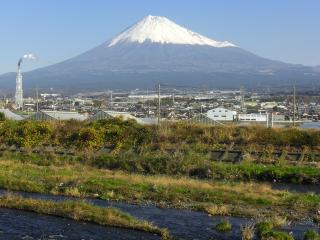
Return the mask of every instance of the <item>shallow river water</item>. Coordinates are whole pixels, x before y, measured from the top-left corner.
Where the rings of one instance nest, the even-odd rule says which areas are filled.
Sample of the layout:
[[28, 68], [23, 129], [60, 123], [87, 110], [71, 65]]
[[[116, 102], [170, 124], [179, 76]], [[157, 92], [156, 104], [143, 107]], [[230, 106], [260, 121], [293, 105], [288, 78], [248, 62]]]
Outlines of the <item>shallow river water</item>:
[[[160, 227], [166, 227], [176, 239], [196, 239], [200, 240], [209, 239], [241, 239], [240, 227], [245, 224], [252, 223], [252, 219], [236, 217], [212, 217], [202, 212], [184, 210], [159, 208], [151, 205], [136, 205], [119, 202], [114, 202], [95, 199], [86, 199], [86, 201], [92, 204], [104, 207], [111, 206], [122, 210], [138, 218], [150, 221]], [[159, 239], [159, 237], [154, 235], [137, 231], [114, 228], [107, 228], [92, 224], [63, 219], [56, 217], [47, 216], [21, 211], [1, 209], [0, 214], [0, 239], [9, 239], [1, 237], [11, 234], [17, 238], [8, 238], [11, 239], [23, 239], [22, 236], [33, 236], [28, 239], [41, 239], [41, 236], [47, 236], [43, 239], [142, 239]], [[311, 229], [320, 230], [318, 226], [309, 221], [294, 223], [284, 229], [285, 231], [292, 232], [296, 239], [302, 239], [303, 234], [306, 230]], [[43, 194], [18, 192], [21, 196], [37, 199], [48, 199], [56, 201], [60, 201], [68, 199], [76, 200], [76, 198], [49, 195]], [[215, 225], [223, 219], [228, 219], [232, 225], [232, 231], [224, 234], [215, 231]], [[7, 219], [13, 222], [11, 224], [5, 224]], [[5, 190], [0, 190], [0, 195], [5, 193]], [[57, 235], [53, 238], [47, 237]]]
[[125, 229], [106, 227], [95, 224], [74, 221], [58, 217], [37, 214], [35, 213], [17, 210], [7, 209], [0, 209], [0, 240], [31, 240], [35, 239], [44, 240], [87, 240], [112, 240], [116, 239], [125, 240], [131, 240], [142, 239], [146, 240], [161, 239], [158, 236], [143, 232]]

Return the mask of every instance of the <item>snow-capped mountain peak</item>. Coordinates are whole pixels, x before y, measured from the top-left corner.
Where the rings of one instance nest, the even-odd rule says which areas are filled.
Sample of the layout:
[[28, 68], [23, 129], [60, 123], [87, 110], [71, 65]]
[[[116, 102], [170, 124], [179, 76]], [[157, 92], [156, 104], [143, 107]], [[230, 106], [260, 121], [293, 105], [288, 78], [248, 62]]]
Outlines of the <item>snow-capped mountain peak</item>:
[[157, 16], [153, 16], [149, 15], [111, 40], [108, 45], [109, 48], [120, 43], [128, 43], [132, 42], [141, 43], [147, 42], [165, 44], [175, 44], [198, 45], [206, 45], [219, 48], [224, 47], [235, 47], [235, 45], [231, 43], [226, 41], [221, 42], [206, 37], [180, 26], [168, 19], [164, 17]]

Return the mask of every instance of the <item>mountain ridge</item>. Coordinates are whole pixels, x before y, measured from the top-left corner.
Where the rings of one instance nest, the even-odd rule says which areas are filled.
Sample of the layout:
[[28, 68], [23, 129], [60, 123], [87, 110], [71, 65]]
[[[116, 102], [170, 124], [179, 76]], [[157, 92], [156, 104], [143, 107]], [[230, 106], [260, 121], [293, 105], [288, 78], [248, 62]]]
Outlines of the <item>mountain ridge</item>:
[[[113, 88], [121, 89], [141, 87], [151, 87], [159, 83], [215, 87], [231, 87], [236, 88], [243, 86], [248, 88], [292, 85], [292, 81], [306, 85], [312, 82], [312, 86], [319, 85], [319, 73], [316, 68], [295, 64], [291, 64], [260, 57], [228, 42], [221, 42], [210, 39], [179, 26], [166, 18], [147, 16], [115, 37], [88, 51], [77, 56], [56, 64], [24, 73], [24, 86], [29, 89], [38, 86], [44, 88], [69, 89], [73, 91], [90, 89]], [[15, 74], [0, 75], [0, 88], [14, 88]], [[172, 32], [181, 32], [189, 37], [183, 43], [180, 37], [176, 38]]]

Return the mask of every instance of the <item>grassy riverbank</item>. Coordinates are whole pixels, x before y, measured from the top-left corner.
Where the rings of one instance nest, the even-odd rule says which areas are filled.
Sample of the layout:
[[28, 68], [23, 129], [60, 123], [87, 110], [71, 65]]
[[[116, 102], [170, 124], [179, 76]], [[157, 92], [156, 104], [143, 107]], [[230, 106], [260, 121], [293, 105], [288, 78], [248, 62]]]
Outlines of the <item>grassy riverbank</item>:
[[[81, 164], [85, 166], [104, 169], [118, 170], [146, 175], [155, 175], [182, 176], [212, 180], [221, 179], [226, 180], [259, 181], [320, 184], [320, 131], [296, 129], [272, 129], [259, 126], [244, 127], [236, 126], [212, 126], [193, 124], [185, 122], [173, 123], [164, 123], [160, 126], [142, 126], [133, 121], [123, 121], [119, 119], [110, 119], [93, 122], [84, 122], [70, 121], [52, 122], [24, 121], [18, 122], [6, 120], [0, 122], [0, 160], [13, 160], [45, 166], [63, 166], [73, 164]], [[228, 154], [224, 154], [232, 149], [241, 153], [238, 159], [233, 162], [224, 162]], [[217, 151], [223, 151], [223, 156], [217, 157]]]
[[299, 219], [305, 217], [315, 217], [320, 205], [320, 196], [311, 194], [302, 194], [290, 193], [285, 191], [273, 190], [269, 185], [254, 183], [246, 183], [218, 182], [192, 179], [185, 177], [176, 178], [162, 175], [148, 176], [127, 173], [116, 171], [98, 169], [82, 165], [69, 165], [60, 167], [54, 166], [41, 166], [13, 161], [0, 161], [0, 187], [12, 190], [66, 195], [80, 197], [94, 197], [104, 199], [140, 203], [153, 203], [165, 207], [169, 206], [181, 208], [189, 208], [202, 210], [214, 215], [245, 215], [259, 217], [275, 215], [279, 215], [286, 216], [292, 219]]
[[[201, 210], [213, 215], [225, 215], [252, 216], [257, 218], [272, 217], [295, 219], [312, 218], [319, 221], [320, 195], [292, 193], [273, 189], [268, 185], [258, 182], [279, 182], [320, 184], [320, 131], [295, 129], [272, 129], [255, 126], [250, 127], [230, 126], [209, 126], [186, 123], [165, 123], [160, 126], [142, 126], [132, 121], [123, 121], [119, 118], [92, 122], [63, 121], [59, 122], [0, 121], [0, 187], [5, 189], [80, 197], [91, 197], [109, 200], [137, 203], [149, 203], [164, 207], [187, 208]], [[227, 164], [224, 157], [217, 159], [215, 153], [222, 150], [224, 156], [231, 148], [241, 153], [239, 160]], [[294, 152], [298, 157], [292, 158]]]
[[164, 239], [172, 239], [166, 229], [159, 228], [148, 222], [136, 219], [130, 215], [122, 212], [120, 210], [113, 208], [102, 208], [78, 201], [61, 201], [57, 202], [45, 200], [38, 200], [12, 195], [5, 195], [0, 197], [0, 208], [6, 208], [22, 210], [34, 212], [42, 214], [58, 216], [80, 221], [85, 221], [107, 226], [125, 228], [148, 232], [158, 234]]
[[0, 153], [0, 160], [9, 160], [25, 163], [35, 164], [41, 166], [63, 166], [75, 164], [80, 164], [89, 167], [102, 169], [119, 170], [125, 171], [131, 173], [154, 175], [161, 174], [170, 176], [187, 176], [195, 178], [213, 180], [234, 180], [247, 181], [280, 182], [304, 184], [320, 184], [320, 168], [315, 166], [288, 165], [284, 163], [274, 164], [258, 164], [244, 161], [236, 164], [231, 163], [219, 162], [210, 160], [207, 155], [203, 156], [198, 154], [176, 154], [157, 153], [151, 154], [136, 154], [132, 152], [126, 153], [110, 154], [90, 154], [84, 155], [80, 153], [76, 156], [58, 156], [51, 153], [40, 154], [38, 153], [13, 153], [8, 151]]

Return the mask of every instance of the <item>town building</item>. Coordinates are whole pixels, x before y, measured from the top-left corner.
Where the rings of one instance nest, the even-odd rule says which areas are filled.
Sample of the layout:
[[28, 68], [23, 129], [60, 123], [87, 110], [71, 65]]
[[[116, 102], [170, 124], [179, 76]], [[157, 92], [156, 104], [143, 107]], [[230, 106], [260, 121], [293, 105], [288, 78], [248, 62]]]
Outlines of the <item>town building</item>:
[[261, 122], [265, 122], [267, 121], [267, 117], [268, 115], [266, 114], [253, 113], [249, 114], [239, 114], [238, 116], [238, 120], [241, 121], [246, 121]]
[[207, 116], [207, 117], [215, 121], [233, 121], [237, 120], [237, 112], [235, 111], [230, 110], [220, 107], [209, 110], [206, 114]]

